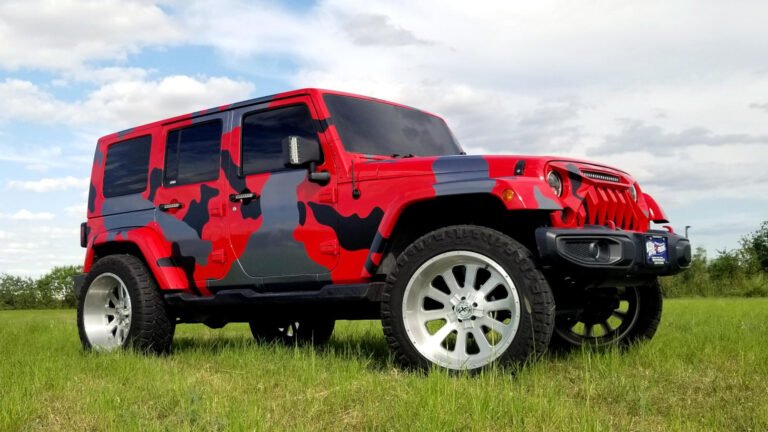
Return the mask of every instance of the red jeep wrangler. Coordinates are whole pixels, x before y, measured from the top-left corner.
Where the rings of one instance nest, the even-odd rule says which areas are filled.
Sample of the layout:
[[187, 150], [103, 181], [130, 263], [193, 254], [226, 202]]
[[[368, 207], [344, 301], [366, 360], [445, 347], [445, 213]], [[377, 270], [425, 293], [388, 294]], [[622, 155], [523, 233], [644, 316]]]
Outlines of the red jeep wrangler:
[[585, 345], [627, 345], [653, 336], [660, 320], [663, 299], [656, 277], [676, 273], [690, 265], [690, 243], [670, 230], [650, 230], [650, 222], [667, 223], [663, 210], [627, 173], [604, 165], [558, 157], [466, 155], [443, 120], [435, 115], [398, 104], [334, 91], [304, 89], [206, 110], [107, 135], [98, 141], [91, 177], [87, 222], [81, 226], [81, 244], [87, 248], [83, 275], [78, 278], [78, 328], [84, 348], [108, 349], [127, 346], [143, 351], [168, 352], [177, 323], [203, 323], [216, 329], [230, 322], [248, 322], [256, 339], [291, 343], [328, 341], [337, 319], [380, 319], [395, 359], [404, 366], [420, 368], [476, 369], [497, 361], [521, 362], [538, 357], [549, 348], [565, 349]]

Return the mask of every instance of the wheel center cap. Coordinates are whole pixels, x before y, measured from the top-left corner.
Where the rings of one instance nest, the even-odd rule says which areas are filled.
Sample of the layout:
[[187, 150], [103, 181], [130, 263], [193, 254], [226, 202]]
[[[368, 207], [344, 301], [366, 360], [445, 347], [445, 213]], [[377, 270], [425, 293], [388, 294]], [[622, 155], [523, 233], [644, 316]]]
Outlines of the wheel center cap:
[[459, 319], [463, 320], [470, 319], [474, 312], [474, 309], [470, 303], [466, 300], [462, 300], [456, 305], [454, 310], [456, 314]]

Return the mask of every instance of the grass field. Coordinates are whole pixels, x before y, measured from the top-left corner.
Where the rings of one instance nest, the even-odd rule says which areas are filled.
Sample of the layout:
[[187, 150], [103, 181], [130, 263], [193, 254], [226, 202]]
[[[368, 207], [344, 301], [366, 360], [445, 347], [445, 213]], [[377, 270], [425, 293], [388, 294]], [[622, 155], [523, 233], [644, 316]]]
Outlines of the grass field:
[[325, 348], [261, 346], [251, 341], [246, 325], [230, 325], [220, 331], [198, 326], [179, 326], [173, 356], [151, 357], [128, 353], [83, 354], [76, 335], [74, 311], [0, 311], [0, 430], [345, 430], [642, 430], [768, 430], [768, 299], [684, 299], [667, 301], [662, 325], [654, 341], [624, 354], [614, 352], [578, 352], [565, 357], [547, 357], [514, 375], [510, 369], [495, 369], [476, 376], [453, 376], [439, 372], [426, 375], [403, 372], [392, 366], [378, 322], [340, 322], [330, 345]]

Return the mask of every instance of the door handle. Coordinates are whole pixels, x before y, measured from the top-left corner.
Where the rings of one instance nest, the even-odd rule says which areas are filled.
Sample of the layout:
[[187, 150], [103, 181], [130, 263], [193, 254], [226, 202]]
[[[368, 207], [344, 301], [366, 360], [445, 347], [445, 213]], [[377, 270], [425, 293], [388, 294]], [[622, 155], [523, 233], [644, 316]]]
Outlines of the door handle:
[[246, 203], [259, 198], [259, 197], [256, 193], [246, 191], [236, 194], [231, 194], [229, 198], [232, 203], [240, 201]]
[[161, 204], [158, 206], [159, 210], [163, 211], [167, 211], [177, 209], [181, 209], [183, 206], [183, 204], [179, 202], [174, 202], [176, 203], [169, 203]]

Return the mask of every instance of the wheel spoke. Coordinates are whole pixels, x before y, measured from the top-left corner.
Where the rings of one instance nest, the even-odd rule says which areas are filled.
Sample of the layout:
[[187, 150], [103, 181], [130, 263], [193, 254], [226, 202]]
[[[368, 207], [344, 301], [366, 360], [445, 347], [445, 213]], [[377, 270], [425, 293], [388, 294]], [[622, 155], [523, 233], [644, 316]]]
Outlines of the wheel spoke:
[[586, 323], [584, 324], [585, 328], [585, 336], [588, 337], [592, 337], [593, 335], [593, 330], [594, 324], [588, 324]]
[[108, 299], [112, 302], [113, 306], [117, 306], [119, 304], [119, 300], [118, 299], [115, 295], [114, 293], [110, 293]]
[[476, 355], [487, 356], [491, 354], [492, 346], [488, 341], [485, 334], [477, 328], [472, 329], [472, 333], [478, 347], [479, 351]]
[[477, 272], [480, 266], [476, 265], [467, 264], [465, 267], [465, 277], [463, 286], [466, 290], [466, 288], [474, 288]]
[[508, 297], [503, 299], [487, 302], [485, 304], [484, 310], [487, 312], [505, 310], [511, 310], [513, 306], [512, 298]]
[[117, 326], [117, 320], [115, 319], [108, 324], [107, 323], [106, 329], [107, 333], [112, 334]]
[[467, 331], [462, 329], [458, 330], [454, 348], [454, 352], [463, 354], [461, 355], [466, 357], [467, 349]]
[[478, 291], [483, 297], [487, 296], [494, 288], [501, 284], [501, 280], [493, 273], [492, 276], [482, 285]]
[[114, 308], [106, 308], [105, 311], [105, 315], [108, 316], [115, 317], [116, 315], [116, 309]]
[[447, 320], [448, 308], [442, 308], [444, 309], [430, 310], [425, 311], [423, 310], [418, 313], [418, 318], [424, 323], [436, 320], [443, 319]]
[[450, 303], [450, 296], [441, 291], [434, 287], [435, 286], [430, 285], [423, 296], [428, 297], [442, 304], [446, 308]]
[[451, 294], [455, 294], [462, 289], [458, 284], [452, 270], [450, 269], [442, 273], [443, 280], [444, 280]]
[[431, 341], [435, 346], [439, 346], [447, 337], [450, 333], [456, 329], [455, 325], [451, 323], [447, 323], [431, 336]]
[[604, 336], [606, 336], [612, 333], [612, 330], [608, 322], [606, 321], [604, 321], [600, 323], [600, 325], [604, 332]]
[[480, 320], [480, 324], [487, 327], [492, 330], [495, 331], [501, 335], [504, 336], [508, 326], [494, 319], [487, 317], [485, 317]]

